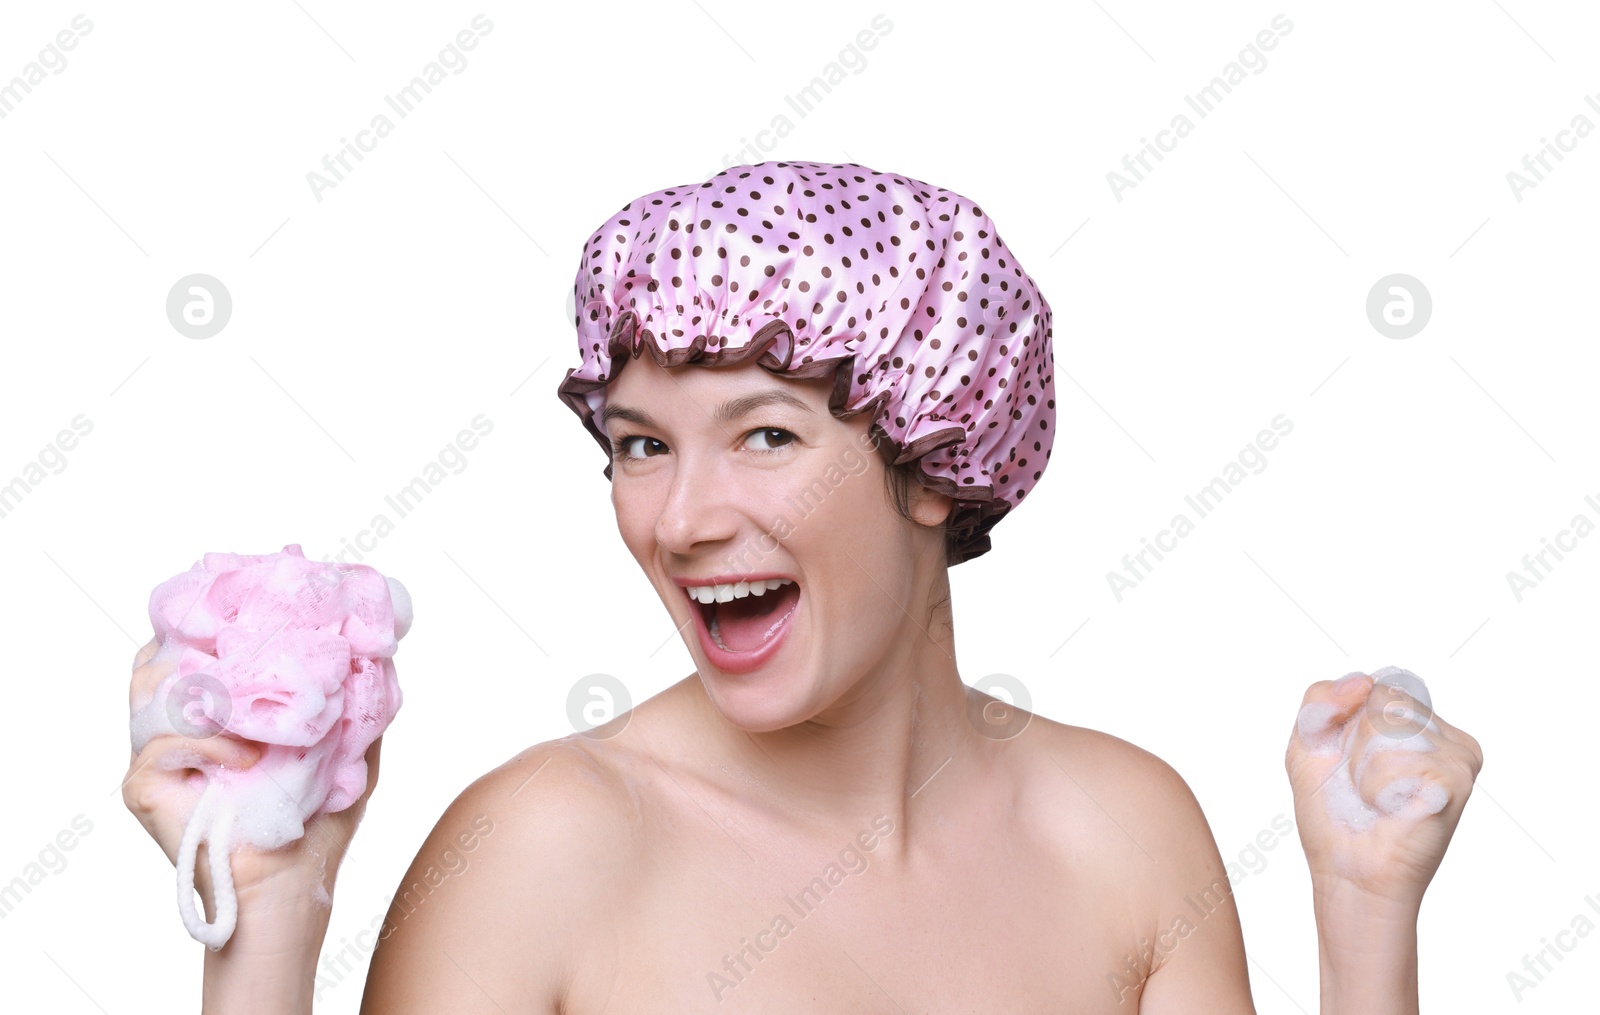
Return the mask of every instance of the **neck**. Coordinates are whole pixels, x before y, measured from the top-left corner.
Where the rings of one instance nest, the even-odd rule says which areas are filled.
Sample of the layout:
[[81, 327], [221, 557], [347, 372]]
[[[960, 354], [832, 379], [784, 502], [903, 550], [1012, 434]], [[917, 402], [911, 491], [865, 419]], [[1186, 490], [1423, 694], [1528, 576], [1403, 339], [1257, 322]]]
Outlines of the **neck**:
[[864, 666], [864, 675], [840, 697], [810, 719], [775, 731], [750, 733], [731, 726], [699, 690], [708, 717], [735, 763], [755, 777], [764, 795], [800, 823], [836, 837], [873, 833], [891, 821], [893, 831], [882, 836], [881, 857], [900, 856], [912, 842], [918, 808], [939, 797], [940, 780], [951, 781], [951, 769], [964, 770], [983, 740], [969, 719], [969, 698], [955, 661], [952, 613], [948, 601], [934, 610], [931, 624], [922, 623], [936, 603], [948, 597], [948, 582], [927, 582], [930, 595], [901, 613], [901, 621], [884, 656]]

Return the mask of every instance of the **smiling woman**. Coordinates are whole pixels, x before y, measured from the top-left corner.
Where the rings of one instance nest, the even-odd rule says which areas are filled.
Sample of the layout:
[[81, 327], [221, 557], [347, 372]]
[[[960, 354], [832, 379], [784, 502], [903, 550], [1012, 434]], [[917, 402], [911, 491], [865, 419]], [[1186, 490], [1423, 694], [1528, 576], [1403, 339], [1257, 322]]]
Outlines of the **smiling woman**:
[[[770, 161], [642, 196], [613, 214], [587, 242], [575, 286], [581, 366], [568, 371], [557, 392], [603, 449], [619, 535], [683, 637], [696, 671], [599, 729], [532, 746], [467, 787], [440, 819], [403, 882], [413, 884], [473, 816], [493, 812], [496, 832], [476, 850], [472, 874], [409, 913], [374, 951], [362, 1012], [574, 1015], [670, 1012], [1072, 1012], [1216, 1015], [1252, 1012], [1246, 959], [1229, 877], [1201, 808], [1180, 775], [1159, 758], [1112, 736], [1028, 714], [967, 685], [957, 664], [950, 568], [990, 550], [990, 533], [1042, 478], [1055, 427], [1050, 308], [978, 205], [947, 189], [856, 165]], [[1416, 913], [1482, 762], [1476, 741], [1437, 717], [1404, 732], [1363, 725], [1372, 680], [1358, 673], [1306, 691], [1317, 737], [1291, 732], [1286, 760], [1315, 890], [1326, 1014], [1416, 1012]], [[269, 996], [310, 1011], [294, 984], [326, 927], [326, 912], [296, 901], [325, 882], [309, 865], [239, 902], [242, 949], [207, 962], [207, 1012], [255, 1010]], [[1398, 784], [1445, 803], [1433, 813], [1397, 805], [1361, 829], [1343, 827], [1315, 795], [1341, 771], [1368, 801]], [[855, 871], [830, 862], [852, 840], [873, 857]], [[1364, 767], [1323, 750], [1336, 734]], [[1397, 716], [1423, 708], [1396, 688]], [[1376, 749], [1414, 735], [1417, 750]], [[354, 824], [336, 826], [334, 845], [347, 845]]]
[[[945, 598], [944, 522], [952, 500], [919, 486], [906, 519], [893, 510], [883, 476], [839, 474], [836, 464], [858, 451], [870, 425], [864, 414], [842, 420], [827, 412], [828, 382], [780, 380], [753, 363], [715, 369], [671, 370], [644, 358], [628, 366], [611, 385], [608, 430], [614, 448], [612, 501], [624, 542], [661, 595], [676, 627], [694, 631], [705, 689], [719, 709], [739, 728], [773, 730], [807, 720], [894, 655], [949, 657], [923, 632], [937, 602]], [[811, 509], [796, 525], [778, 525], [801, 502]], [[751, 582], [784, 582], [758, 598], [748, 595]], [[638, 417], [666, 421], [640, 426]], [[760, 673], [759, 682], [738, 678]], [[886, 471], [879, 459], [871, 471]]]

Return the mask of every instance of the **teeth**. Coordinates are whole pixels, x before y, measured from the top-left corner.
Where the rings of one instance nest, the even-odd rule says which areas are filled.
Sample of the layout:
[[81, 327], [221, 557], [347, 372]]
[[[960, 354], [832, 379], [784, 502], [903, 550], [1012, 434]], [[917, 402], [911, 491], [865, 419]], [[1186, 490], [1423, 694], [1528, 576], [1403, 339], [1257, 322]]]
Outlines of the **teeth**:
[[714, 602], [722, 603], [752, 595], [759, 596], [785, 585], [793, 584], [791, 579], [772, 579], [751, 582], [743, 581], [735, 583], [693, 587], [686, 588], [687, 596], [705, 605]]

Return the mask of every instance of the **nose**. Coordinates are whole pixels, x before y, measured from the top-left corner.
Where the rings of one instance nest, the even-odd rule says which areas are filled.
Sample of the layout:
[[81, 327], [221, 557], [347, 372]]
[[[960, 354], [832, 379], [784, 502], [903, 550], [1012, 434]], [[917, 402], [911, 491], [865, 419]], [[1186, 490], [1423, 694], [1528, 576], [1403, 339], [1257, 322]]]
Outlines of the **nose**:
[[704, 551], [706, 546], [731, 540], [738, 530], [737, 492], [731, 481], [712, 461], [691, 452], [678, 455], [668, 491], [655, 524], [655, 537], [662, 548], [672, 553], [685, 556]]

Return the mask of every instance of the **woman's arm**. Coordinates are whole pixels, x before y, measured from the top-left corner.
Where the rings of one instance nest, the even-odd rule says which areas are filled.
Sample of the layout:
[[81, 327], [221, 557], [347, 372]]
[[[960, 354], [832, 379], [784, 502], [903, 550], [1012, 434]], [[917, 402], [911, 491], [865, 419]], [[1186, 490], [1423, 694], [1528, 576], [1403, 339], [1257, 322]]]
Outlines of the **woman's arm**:
[[1337, 898], [1318, 890], [1315, 906], [1318, 934], [1322, 1014], [1359, 1013], [1366, 1015], [1413, 1015], [1418, 1014], [1417, 908], [1385, 906], [1357, 898]]
[[[1297, 825], [1312, 873], [1321, 980], [1321, 1015], [1418, 1015], [1417, 919], [1423, 895], [1442, 859], [1484, 759], [1478, 741], [1435, 715], [1427, 704], [1386, 683], [1381, 700], [1368, 701], [1378, 686], [1366, 676], [1337, 689], [1331, 680], [1310, 686], [1285, 759], [1295, 796]], [[1160, 956], [1144, 986], [1140, 1015], [1252, 1013], [1238, 916], [1216, 846], [1193, 795], [1175, 772], [1159, 760], [1125, 767], [1159, 803], [1162, 820], [1147, 830], [1145, 848], [1157, 859], [1148, 882]], [[1199, 897], [1203, 892], [1222, 900], [1190, 931], [1176, 923], [1174, 899]]]
[[[235, 930], [220, 950], [203, 954], [202, 1015], [252, 1015], [263, 1010], [292, 1015], [308, 1015], [312, 1010], [315, 965], [329, 925], [331, 900], [339, 867], [377, 783], [382, 740], [380, 736], [366, 751], [367, 785], [359, 799], [341, 812], [312, 817], [299, 840], [269, 852], [243, 847], [231, 852], [228, 862], [238, 908]], [[122, 784], [124, 803], [173, 863], [179, 855], [181, 841], [205, 780], [201, 773], [213, 769], [248, 770], [259, 761], [263, 745], [222, 734], [196, 739], [165, 733], [150, 740], [138, 754], [131, 752], [129, 771]], [[176, 657], [158, 660], [159, 639], [153, 638], [136, 653], [130, 689], [130, 713], [138, 713], [176, 664]], [[200, 845], [193, 879], [208, 922], [216, 920], [216, 892], [211, 879], [209, 845]]]
[[446, 809], [401, 882], [379, 935], [360, 1011], [385, 1015], [494, 1015], [560, 1012], [579, 960], [588, 960], [591, 931], [609, 926], [632, 842], [626, 791], [579, 746], [567, 740], [534, 747], [474, 782]]
[[[309, 873], [291, 872], [280, 881], [271, 883], [264, 892], [256, 885], [238, 892], [239, 916], [236, 931], [221, 951], [205, 951], [202, 996], [202, 1015], [227, 1015], [269, 1011], [283, 1015], [311, 1015], [313, 1008], [313, 986], [319, 954], [328, 928], [332, 908], [315, 901], [317, 887]], [[207, 897], [207, 920], [213, 918]], [[292, 884], [289, 879], [297, 877], [304, 884]]]
[[1125, 766], [1126, 789], [1123, 798], [1143, 800], [1151, 821], [1138, 831], [1130, 830], [1152, 861], [1136, 879], [1136, 897], [1151, 921], [1152, 970], [1145, 979], [1137, 1008], [1139, 1015], [1254, 1015], [1242, 930], [1230, 880], [1206, 818], [1190, 787], [1172, 767], [1142, 750], [1137, 764]]
[[1443, 857], [1483, 763], [1482, 748], [1472, 736], [1450, 725], [1403, 689], [1359, 674], [1344, 682], [1321, 681], [1308, 688], [1284, 761], [1294, 790], [1298, 829], [1311, 871], [1318, 933], [1322, 1015], [1415, 1015], [1419, 1012], [1416, 922], [1423, 897]]

